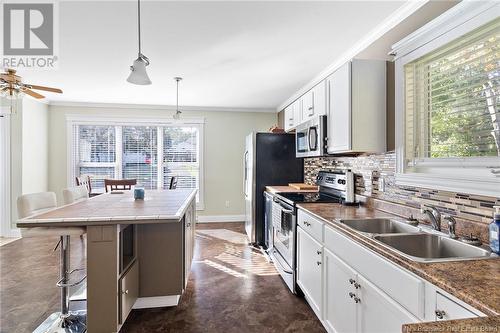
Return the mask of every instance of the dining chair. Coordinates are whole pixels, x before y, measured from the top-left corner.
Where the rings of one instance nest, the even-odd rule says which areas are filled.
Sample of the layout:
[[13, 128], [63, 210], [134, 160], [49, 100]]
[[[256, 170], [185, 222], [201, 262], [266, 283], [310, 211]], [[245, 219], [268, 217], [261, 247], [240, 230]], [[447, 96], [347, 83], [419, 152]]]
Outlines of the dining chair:
[[123, 190], [131, 190], [132, 186], [136, 185], [137, 181], [137, 179], [105, 179], [104, 182], [106, 192], [108, 192], [108, 186], [111, 193], [112, 191]]
[[[60, 279], [56, 284], [60, 289], [60, 293], [61, 307], [59, 312], [52, 313], [34, 332], [56, 332], [59, 327], [71, 327], [73, 332], [86, 332], [86, 310], [69, 311], [69, 288], [77, 286], [84, 282], [86, 275], [75, 282], [70, 282], [70, 276], [75, 272], [85, 270], [82, 268], [70, 271], [70, 236], [80, 236], [86, 233], [86, 227], [31, 227], [29, 228], [21, 228], [21, 235], [23, 238], [34, 237], [40, 237], [59, 236], [59, 241], [56, 246], [60, 248]], [[54, 192], [43, 192], [23, 195], [17, 199], [18, 218], [22, 219], [34, 215], [46, 212], [57, 207], [56, 196]]]
[[89, 175], [80, 175], [82, 176], [75, 177], [76, 181], [76, 186], [85, 185], [86, 188], [90, 198], [91, 197], [98, 195], [98, 193], [92, 193], [92, 188], [91, 179]]
[[68, 189], [63, 189], [63, 200], [65, 205], [70, 204], [76, 202], [85, 200], [89, 198], [88, 188], [84, 185], [79, 185], [79, 186], [67, 188]]
[[170, 182], [169, 189], [176, 189], [177, 187], [177, 178], [176, 176], [172, 176]]

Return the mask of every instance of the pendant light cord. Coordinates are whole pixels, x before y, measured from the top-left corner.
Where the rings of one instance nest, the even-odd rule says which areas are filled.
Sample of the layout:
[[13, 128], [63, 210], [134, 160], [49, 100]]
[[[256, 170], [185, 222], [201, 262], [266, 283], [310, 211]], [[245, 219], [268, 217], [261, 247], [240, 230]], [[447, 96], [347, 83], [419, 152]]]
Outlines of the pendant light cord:
[[138, 39], [139, 53], [139, 57], [143, 56], [142, 55], [141, 50], [141, 15], [140, 11], [141, 7], [140, 4], [140, 0], [138, 0]]
[[179, 80], [177, 79], [176, 81], [177, 85], [176, 100], [176, 111], [178, 114], [179, 110]]

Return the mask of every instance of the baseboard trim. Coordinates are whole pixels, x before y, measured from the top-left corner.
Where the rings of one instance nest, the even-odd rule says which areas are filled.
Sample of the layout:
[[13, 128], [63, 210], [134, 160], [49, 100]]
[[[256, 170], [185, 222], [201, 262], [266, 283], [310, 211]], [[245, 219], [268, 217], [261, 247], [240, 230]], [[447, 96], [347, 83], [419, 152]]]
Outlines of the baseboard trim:
[[172, 296], [167, 296], [145, 297], [139, 297], [134, 304], [133, 309], [140, 309], [149, 308], [164, 307], [177, 306], [181, 295], [174, 295]]
[[205, 215], [199, 215], [197, 221], [200, 223], [224, 222], [244, 222], [245, 220], [245, 215], [211, 215], [213, 216]]
[[19, 238], [21, 237], [21, 233], [19, 228], [13, 228], [9, 229], [4, 232], [3, 231], [1, 237], [12, 238]]

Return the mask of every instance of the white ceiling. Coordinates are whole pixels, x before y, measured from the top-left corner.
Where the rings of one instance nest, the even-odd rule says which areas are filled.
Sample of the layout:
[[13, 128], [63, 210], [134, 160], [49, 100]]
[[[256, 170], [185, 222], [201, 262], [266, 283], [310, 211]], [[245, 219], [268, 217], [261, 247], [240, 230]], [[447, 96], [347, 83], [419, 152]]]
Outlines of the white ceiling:
[[149, 86], [136, 86], [126, 82], [130, 65], [137, 54], [136, 1], [91, 2], [87, 1], [60, 2], [60, 54], [59, 68], [55, 71], [18, 71], [27, 82], [63, 88], [64, 95], [46, 94], [50, 101], [175, 105], [175, 87], [174, 76], [181, 76], [180, 105], [213, 107], [274, 108], [289, 97], [354, 44], [403, 5], [405, 1], [353, 1], [313, 2], [309, 1], [289, 2], [284, 1], [270, 2], [257, 1], [251, 2], [228, 1], [218, 2], [166, 1], [143, 1], [142, 6], [142, 26], [143, 52], [151, 61], [148, 71], [153, 84]]

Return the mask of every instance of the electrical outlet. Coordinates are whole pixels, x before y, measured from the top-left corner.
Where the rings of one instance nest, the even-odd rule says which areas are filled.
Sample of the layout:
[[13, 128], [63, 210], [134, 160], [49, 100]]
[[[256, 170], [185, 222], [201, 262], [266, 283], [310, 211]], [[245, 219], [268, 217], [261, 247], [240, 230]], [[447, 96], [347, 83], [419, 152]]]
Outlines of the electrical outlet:
[[226, 201], [225, 202], [225, 207], [228, 208], [230, 207], [230, 201], [228, 200]]

